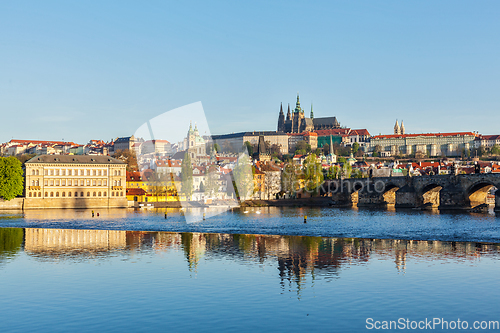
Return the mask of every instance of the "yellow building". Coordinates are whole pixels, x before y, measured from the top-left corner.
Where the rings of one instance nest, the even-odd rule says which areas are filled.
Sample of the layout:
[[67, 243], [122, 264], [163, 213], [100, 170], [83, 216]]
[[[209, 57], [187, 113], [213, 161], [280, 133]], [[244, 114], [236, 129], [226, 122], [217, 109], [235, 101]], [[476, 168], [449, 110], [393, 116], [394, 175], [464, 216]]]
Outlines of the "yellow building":
[[127, 207], [127, 202], [125, 194], [126, 163], [108, 156], [80, 155], [41, 155], [33, 158], [25, 163], [26, 170], [25, 197], [25, 208], [74, 208]]

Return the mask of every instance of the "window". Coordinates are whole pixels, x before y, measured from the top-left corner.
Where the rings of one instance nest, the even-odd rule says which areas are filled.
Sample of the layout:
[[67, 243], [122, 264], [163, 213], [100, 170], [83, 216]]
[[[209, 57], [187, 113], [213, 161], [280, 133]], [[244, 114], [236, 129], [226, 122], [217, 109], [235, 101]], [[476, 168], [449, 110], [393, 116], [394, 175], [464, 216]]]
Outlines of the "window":
[[80, 186], [84, 186], [84, 180], [80, 180]]
[[87, 186], [90, 186], [90, 180], [87, 180]]
[[120, 196], [123, 196], [124, 193], [122, 192], [120, 192]]
[[63, 190], [62, 194], [62, 197], [65, 197], [65, 192]]
[[56, 192], [56, 197], [59, 197], [59, 192]]
[[117, 176], [117, 170], [114, 170], [114, 175]]
[[96, 192], [93, 192], [93, 196], [95, 197], [96, 196]]
[[107, 186], [107, 180], [104, 180], [103, 183], [104, 186]]
[[98, 182], [98, 186], [101, 186], [102, 185], [102, 181], [100, 179]]
[[56, 169], [55, 171], [55, 175], [58, 176], [59, 176], [59, 169]]
[[93, 175], [96, 176], [97, 175], [97, 171], [95, 170], [93, 170]]
[[61, 180], [61, 185], [64, 186], [66, 185], [66, 180]]
[[73, 196], [78, 197], [78, 192], [75, 192], [75, 195]]
[[66, 170], [62, 169], [64, 170], [61, 170], [61, 175], [64, 176], [66, 175]]
[[80, 195], [82, 198], [84, 196], [84, 192], [81, 192]]
[[50, 180], [50, 186], [54, 186], [54, 180]]
[[70, 169], [67, 170], [67, 175], [70, 176], [72, 175], [72, 170]]
[[117, 186], [117, 182], [118, 181], [114, 180], [114, 186]]
[[41, 192], [39, 192], [38, 195], [38, 197], [41, 197]]
[[68, 186], [72, 186], [72, 180], [68, 180]]
[[87, 197], [90, 197], [90, 192], [87, 192]]
[[50, 197], [53, 197], [54, 196], [54, 192], [50, 192]]
[[106, 196], [107, 196], [107, 192], [104, 192], [103, 195]]
[[106, 176], [107, 174], [107, 170], [103, 170], [103, 175]]
[[114, 196], [114, 192], [112, 192], [112, 196]]
[[102, 171], [100, 169], [98, 172], [99, 177], [100, 176], [102, 175]]
[[58, 180], [56, 180], [56, 184], [54, 185], [59, 186], [60, 185], [60, 181]]
[[32, 175], [35, 175], [35, 170], [32, 170]]
[[91, 174], [91, 170], [89, 169], [87, 169], [87, 175], [90, 176]]
[[121, 176], [121, 172], [122, 171], [118, 170], [118, 176]]
[[31, 186], [34, 186], [35, 185], [35, 181], [33, 179], [31, 182]]
[[72, 192], [68, 192], [68, 197], [71, 197]]
[[101, 196], [101, 192], [98, 192], [98, 196], [100, 197]]
[[48, 192], [45, 192], [45, 197], [48, 197]]
[[96, 180], [93, 180], [92, 183], [93, 186], [96, 186]]
[[29, 192], [29, 197], [32, 197], [32, 192]]

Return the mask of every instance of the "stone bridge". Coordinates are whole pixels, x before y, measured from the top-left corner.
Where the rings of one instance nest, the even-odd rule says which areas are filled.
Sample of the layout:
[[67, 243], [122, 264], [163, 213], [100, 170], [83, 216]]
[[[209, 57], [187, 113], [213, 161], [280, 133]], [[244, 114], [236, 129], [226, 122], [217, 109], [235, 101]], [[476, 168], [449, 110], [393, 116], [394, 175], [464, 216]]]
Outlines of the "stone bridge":
[[[358, 207], [367, 206], [382, 206], [390, 204], [394, 204], [396, 208], [438, 208], [442, 210], [467, 210], [487, 203], [487, 193], [493, 187], [500, 189], [500, 174], [487, 174], [455, 175], [441, 175], [410, 177], [384, 177], [328, 180], [324, 183], [322, 189], [323, 194], [329, 192], [335, 205], [347, 206], [357, 203]], [[500, 190], [495, 193], [495, 210], [500, 212]]]

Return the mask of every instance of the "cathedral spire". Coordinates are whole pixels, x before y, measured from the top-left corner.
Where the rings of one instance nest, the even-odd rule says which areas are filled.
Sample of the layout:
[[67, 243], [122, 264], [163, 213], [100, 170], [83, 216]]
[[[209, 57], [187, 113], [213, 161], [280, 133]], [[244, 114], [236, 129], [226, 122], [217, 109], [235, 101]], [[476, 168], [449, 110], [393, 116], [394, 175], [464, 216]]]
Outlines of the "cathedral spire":
[[399, 124], [397, 119], [394, 127], [394, 134], [397, 135], [401, 134], [401, 130]]
[[294, 111], [296, 112], [294, 113], [303, 112], [300, 106], [299, 93], [297, 93], [297, 97], [296, 106]]
[[401, 123], [400, 130], [401, 134], [404, 135], [405, 133], [405, 128], [403, 123], [403, 119]]
[[288, 108], [286, 120], [289, 121], [291, 118], [290, 104], [288, 102]]
[[313, 119], [314, 119], [313, 108], [313, 104], [311, 101], [311, 107], [310, 118]]

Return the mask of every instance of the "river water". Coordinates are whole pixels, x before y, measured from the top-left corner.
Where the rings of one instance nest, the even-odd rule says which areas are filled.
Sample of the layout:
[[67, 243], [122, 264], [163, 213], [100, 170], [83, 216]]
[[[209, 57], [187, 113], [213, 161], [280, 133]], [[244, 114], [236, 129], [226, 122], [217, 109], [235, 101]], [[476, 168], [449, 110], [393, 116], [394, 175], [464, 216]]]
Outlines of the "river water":
[[2, 332], [38, 332], [97, 331], [136, 332], [149, 331], [196, 332], [235, 331], [241, 332], [312, 331], [359, 332], [391, 320], [393, 325], [415, 325], [434, 320], [435, 330], [448, 331], [460, 320], [461, 327], [486, 326], [500, 320], [498, 307], [500, 266], [500, 219], [493, 214], [480, 215], [427, 212], [316, 208], [266, 208], [230, 210], [199, 223], [187, 224], [179, 210], [161, 210], [96, 210], [93, 219], [90, 211], [53, 210], [0, 213], [0, 325]]

